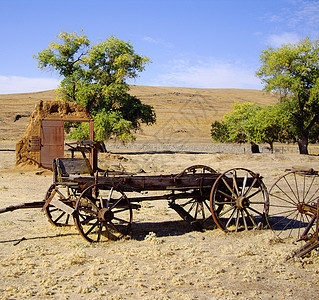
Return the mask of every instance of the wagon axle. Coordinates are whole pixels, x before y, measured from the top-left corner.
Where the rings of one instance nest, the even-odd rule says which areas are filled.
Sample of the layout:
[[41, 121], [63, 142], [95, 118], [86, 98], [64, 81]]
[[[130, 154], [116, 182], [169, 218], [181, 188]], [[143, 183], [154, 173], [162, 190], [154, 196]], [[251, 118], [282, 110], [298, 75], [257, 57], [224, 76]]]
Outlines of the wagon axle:
[[98, 213], [98, 217], [99, 221], [110, 222], [112, 221], [114, 217], [114, 213], [108, 209], [106, 208], [102, 208]]
[[248, 208], [250, 204], [249, 199], [245, 198], [247, 197], [239, 196], [236, 200], [236, 205], [238, 209], [243, 209]]

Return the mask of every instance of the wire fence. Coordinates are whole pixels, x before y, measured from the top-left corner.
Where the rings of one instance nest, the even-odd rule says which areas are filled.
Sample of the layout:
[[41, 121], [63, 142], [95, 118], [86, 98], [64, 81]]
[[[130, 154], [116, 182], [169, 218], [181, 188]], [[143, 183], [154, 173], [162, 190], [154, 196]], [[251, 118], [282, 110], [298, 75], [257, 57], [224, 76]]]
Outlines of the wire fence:
[[[229, 144], [215, 143], [198, 145], [176, 144], [141, 144], [135, 143], [125, 144], [115, 143], [113, 144], [107, 144], [106, 146], [108, 151], [115, 152], [147, 152], [151, 153], [162, 152], [182, 152], [205, 153], [252, 153], [250, 144]], [[276, 144], [273, 149], [273, 153], [294, 153], [299, 154], [298, 144]], [[310, 154], [315, 155], [319, 155], [319, 145], [309, 145], [308, 149]], [[259, 148], [260, 153], [271, 153], [269, 146], [265, 145], [260, 145]]]

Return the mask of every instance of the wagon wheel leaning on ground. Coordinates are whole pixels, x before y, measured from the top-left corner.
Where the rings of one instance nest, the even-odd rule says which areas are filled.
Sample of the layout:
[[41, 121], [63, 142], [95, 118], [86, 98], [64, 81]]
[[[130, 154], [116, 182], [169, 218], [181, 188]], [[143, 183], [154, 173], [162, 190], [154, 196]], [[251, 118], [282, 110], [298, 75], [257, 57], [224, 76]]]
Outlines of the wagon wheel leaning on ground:
[[269, 205], [268, 204], [268, 195], [267, 190], [263, 182], [261, 177], [257, 174], [249, 170], [241, 168], [234, 168], [222, 173], [216, 180], [212, 188], [210, 196], [210, 207], [213, 218], [219, 228], [227, 232], [256, 229], [260, 229], [268, 227], [267, 218]]
[[74, 214], [73, 214], [75, 223], [81, 235], [89, 242], [98, 242], [104, 240], [116, 240], [128, 234], [132, 223], [132, 207], [129, 200], [125, 194], [118, 189], [105, 187], [103, 184], [94, 184], [83, 191], [76, 202]]
[[316, 229], [316, 218], [318, 206], [319, 192], [319, 177], [317, 171], [310, 170], [308, 171], [291, 171], [280, 177], [272, 186], [269, 191], [269, 214], [268, 219], [271, 227], [279, 238], [288, 238], [310, 240]]
[[[47, 192], [45, 197], [45, 201], [51, 197], [52, 197], [51, 201], [53, 204], [55, 199], [61, 201], [70, 207], [74, 207], [76, 202], [77, 194], [77, 190], [67, 186], [52, 184], [49, 188]], [[49, 205], [45, 206], [44, 210], [49, 221], [52, 225], [60, 227], [74, 225], [73, 218], [69, 214], [62, 210], [56, 207], [49, 204]]]
[[[188, 197], [190, 198], [177, 199], [173, 202], [180, 206], [195, 220], [199, 223], [201, 227], [209, 228], [215, 225], [212, 219], [210, 210], [209, 201], [209, 194], [205, 193], [200, 189], [194, 189], [193, 196]], [[191, 176], [195, 174], [218, 174], [215, 170], [208, 166], [204, 165], [194, 165], [185, 169], [175, 177], [178, 178], [185, 176]]]

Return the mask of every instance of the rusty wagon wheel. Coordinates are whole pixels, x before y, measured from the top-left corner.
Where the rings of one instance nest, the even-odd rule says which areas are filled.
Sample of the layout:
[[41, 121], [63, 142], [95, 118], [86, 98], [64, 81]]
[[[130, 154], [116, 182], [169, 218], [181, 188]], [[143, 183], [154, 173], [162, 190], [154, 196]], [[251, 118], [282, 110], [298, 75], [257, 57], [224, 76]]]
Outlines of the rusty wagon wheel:
[[191, 174], [208, 173], [212, 174], [213, 173], [218, 173], [215, 170], [208, 166], [204, 165], [195, 165], [188, 167], [176, 176], [179, 177]]
[[210, 205], [212, 216], [218, 227], [227, 232], [256, 229], [261, 229], [267, 227], [268, 201], [268, 195], [267, 190], [260, 176], [249, 170], [241, 168], [233, 168], [221, 174], [216, 180], [212, 188], [210, 196]]
[[316, 230], [315, 221], [317, 213], [317, 208], [319, 197], [319, 179], [318, 172], [312, 170], [308, 171], [291, 171], [282, 176], [274, 183], [269, 191], [269, 214], [268, 219], [271, 227], [279, 238], [284, 238], [304, 239], [306, 240], [310, 239]]
[[[64, 186], [52, 184], [49, 188], [47, 192], [45, 198], [45, 202], [52, 194], [54, 199], [59, 200], [71, 206], [75, 206], [76, 198], [76, 191], [68, 186]], [[49, 221], [52, 225], [60, 227], [74, 225], [73, 218], [69, 214], [62, 210], [52, 205], [47, 205], [44, 211]]]
[[73, 214], [75, 223], [81, 235], [89, 242], [98, 242], [104, 240], [116, 240], [128, 234], [132, 223], [132, 208], [129, 200], [125, 194], [116, 188], [107, 188], [100, 184], [94, 184], [83, 191], [78, 199], [76, 203], [74, 214]]
[[[209, 194], [204, 194], [198, 189], [194, 196], [187, 199], [176, 199], [175, 202], [183, 208], [187, 213], [191, 215], [191, 217], [200, 223], [200, 225], [205, 227], [214, 226], [213, 219], [212, 221], [209, 203]], [[215, 170], [208, 166], [204, 165], [194, 165], [189, 167], [188, 167], [176, 176], [178, 177], [187, 176], [191, 176], [194, 174], [218, 174]]]

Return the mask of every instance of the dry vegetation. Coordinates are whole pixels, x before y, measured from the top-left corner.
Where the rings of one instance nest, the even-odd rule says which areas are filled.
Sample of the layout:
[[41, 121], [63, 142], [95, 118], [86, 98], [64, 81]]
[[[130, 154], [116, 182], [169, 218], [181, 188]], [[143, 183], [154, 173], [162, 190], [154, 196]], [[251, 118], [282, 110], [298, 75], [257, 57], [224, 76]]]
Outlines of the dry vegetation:
[[[146, 143], [176, 143], [176, 141], [183, 143], [210, 143], [210, 131], [211, 123], [216, 120], [220, 120], [223, 115], [230, 110], [233, 103], [237, 102], [254, 102], [262, 104], [268, 104], [276, 102], [276, 98], [268, 94], [255, 90], [221, 89], [202, 89], [159, 87], [131, 86], [131, 94], [135, 95], [145, 103], [153, 106], [157, 114], [157, 124], [153, 126], [143, 127], [143, 131], [137, 134], [137, 142]], [[22, 134], [29, 118], [23, 117], [16, 122], [12, 122], [17, 115], [26, 116], [30, 115], [34, 108], [35, 104], [42, 100], [54, 100], [56, 95], [54, 91], [48, 91], [44, 92], [8, 95], [0, 95], [0, 139], [11, 140], [17, 140]]]
[[[291, 240], [277, 242], [271, 230], [225, 234], [219, 229], [195, 232], [168, 207], [166, 201], [143, 202], [142, 209], [134, 212], [133, 232], [131, 238], [113, 242], [90, 245], [81, 238], [75, 228], [56, 228], [51, 226], [40, 209], [21, 210], [0, 215], [0, 299], [202, 299], [318, 299], [319, 257], [315, 250], [309, 258], [286, 261], [286, 257], [297, 247]], [[276, 100], [258, 91], [236, 90], [221, 90], [139, 87], [133, 86], [131, 91], [145, 102], [154, 106], [158, 117], [157, 125], [146, 128], [138, 135], [137, 143], [160, 146], [164, 143], [175, 144], [204, 145], [210, 143], [209, 131], [211, 122], [220, 118], [235, 101], [252, 101], [268, 104]], [[145, 151], [141, 153], [127, 153], [120, 155], [101, 154], [99, 163], [102, 168], [124, 167], [128, 171], [136, 171], [142, 168], [148, 173], [176, 173], [191, 165], [198, 164], [209, 165], [220, 172], [233, 167], [244, 167], [261, 173], [268, 188], [288, 167], [319, 169], [318, 156], [303, 156], [296, 154], [281, 154], [220, 153], [150, 152]], [[14, 150], [14, 145], [24, 132], [28, 117], [23, 117], [13, 123], [15, 115], [29, 115], [38, 101], [54, 99], [54, 91], [40, 93], [11, 95], [0, 95], [0, 119], [1, 123], [0, 144], [0, 208], [25, 202], [42, 200], [52, 181], [52, 174], [47, 171], [38, 173], [14, 168]]]

